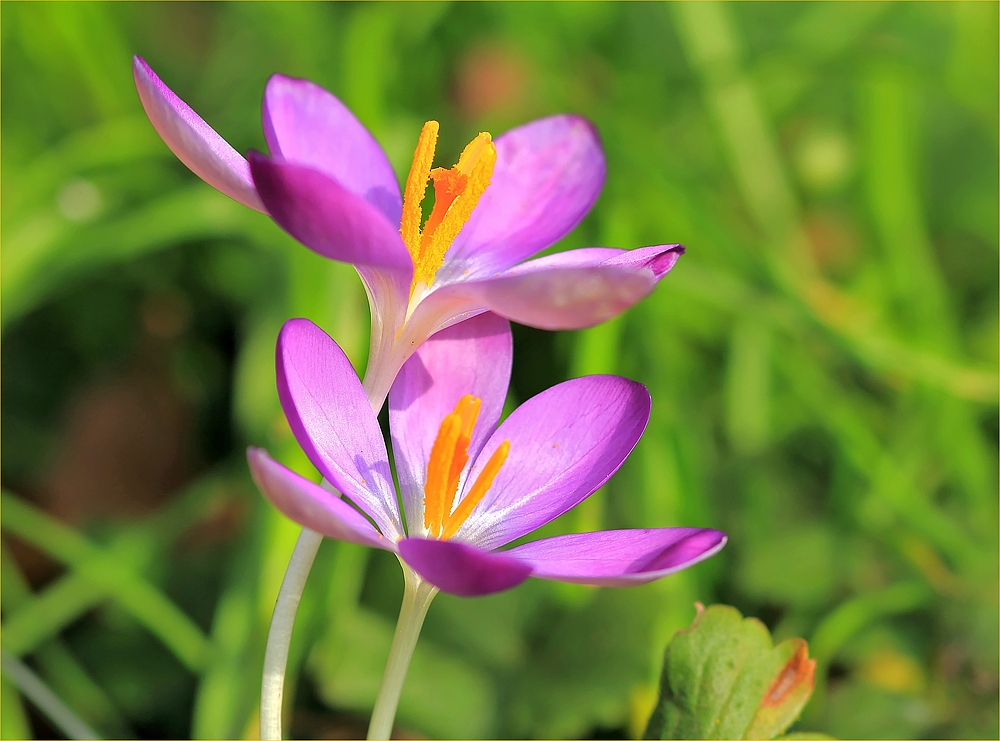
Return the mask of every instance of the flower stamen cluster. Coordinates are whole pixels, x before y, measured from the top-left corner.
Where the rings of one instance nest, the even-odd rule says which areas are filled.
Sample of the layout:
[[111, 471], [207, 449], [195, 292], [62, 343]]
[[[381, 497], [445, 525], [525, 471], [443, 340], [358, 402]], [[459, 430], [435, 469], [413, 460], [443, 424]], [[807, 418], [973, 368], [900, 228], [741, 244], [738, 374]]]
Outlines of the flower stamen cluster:
[[503, 441], [490, 457], [469, 491], [452, 512], [462, 472], [469, 459], [468, 450], [481, 406], [481, 399], [468, 393], [459, 400], [453, 412], [447, 415], [443, 420], [432, 448], [428, 463], [424, 489], [424, 528], [429, 536], [444, 540], [452, 538], [488, 491], [507, 458], [510, 448], [509, 440]]
[[[423, 289], [430, 287], [439, 268], [443, 265], [446, 252], [471, 215], [490, 182], [496, 161], [496, 149], [489, 133], [482, 132], [465, 147], [456, 165], [451, 168], [432, 168], [439, 128], [438, 122], [432, 120], [425, 123], [420, 134], [404, 190], [400, 233], [413, 259], [414, 269], [410, 296], [422, 293]], [[435, 203], [428, 218], [421, 229], [422, 214], [421, 203], [424, 198], [428, 181], [433, 181], [435, 192]]]

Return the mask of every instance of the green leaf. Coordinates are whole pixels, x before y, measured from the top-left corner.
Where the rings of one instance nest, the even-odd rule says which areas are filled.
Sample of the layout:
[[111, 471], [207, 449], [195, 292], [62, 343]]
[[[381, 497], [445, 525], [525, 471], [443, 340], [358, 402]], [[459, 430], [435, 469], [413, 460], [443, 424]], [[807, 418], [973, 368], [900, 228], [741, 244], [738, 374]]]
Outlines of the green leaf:
[[808, 658], [807, 645], [803, 639], [791, 638], [774, 647], [766, 627], [754, 618], [744, 618], [734, 607], [715, 605], [705, 609], [698, 604], [699, 613], [690, 627], [677, 633], [666, 650], [661, 681], [661, 694], [644, 738], [739, 739], [772, 739], [785, 731], [798, 716], [812, 692], [815, 661]]

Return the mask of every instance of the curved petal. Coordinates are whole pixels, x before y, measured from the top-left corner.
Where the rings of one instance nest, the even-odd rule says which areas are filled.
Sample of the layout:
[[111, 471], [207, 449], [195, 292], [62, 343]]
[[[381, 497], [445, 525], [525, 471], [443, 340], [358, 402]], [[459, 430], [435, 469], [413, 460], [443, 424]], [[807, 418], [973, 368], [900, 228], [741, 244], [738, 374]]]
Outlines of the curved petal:
[[392, 551], [396, 550], [394, 542], [380, 534], [365, 517], [337, 495], [302, 477], [273, 460], [264, 449], [250, 447], [246, 452], [253, 479], [261, 491], [279, 511], [294, 521], [325, 536], [345, 541]]
[[570, 380], [549, 389], [525, 402], [503, 422], [481, 451], [468, 477], [472, 482], [499, 445], [505, 440], [510, 442], [509, 453], [490, 489], [454, 537], [492, 550], [532, 531], [573, 507], [602, 485], [621, 465], [640, 437], [649, 419], [651, 400], [647, 389], [641, 384], [618, 376], [600, 375]]
[[531, 566], [524, 562], [501, 553], [490, 553], [460, 542], [410, 538], [398, 542], [399, 552], [403, 559], [423, 578], [441, 590], [461, 596], [480, 596], [509, 589], [525, 581], [531, 574]]
[[305, 319], [292, 319], [284, 325], [278, 337], [276, 367], [279, 399], [295, 437], [312, 462], [330, 483], [347, 496], [371, 518], [385, 536], [395, 539], [403, 535], [387, 453], [377, 419], [351, 364], [339, 346], [316, 325]]
[[254, 186], [247, 161], [240, 155], [196, 113], [163, 83], [147, 63], [140, 56], [133, 56], [133, 75], [140, 100], [153, 126], [174, 154], [190, 169], [207, 183], [233, 199], [257, 211], [266, 212]]
[[493, 314], [484, 313], [438, 332], [426, 341], [403, 366], [389, 393], [390, 426], [398, 482], [411, 534], [421, 531], [426, 470], [432, 447], [444, 418], [453, 411], [460, 398], [467, 394], [480, 397], [482, 404], [469, 446], [469, 459], [464, 474], [496, 426], [502, 412], [510, 377], [512, 357], [512, 340], [509, 322]]
[[365, 200], [322, 172], [305, 166], [275, 160], [252, 151], [249, 156], [250, 168], [260, 196], [275, 221], [298, 240], [321, 255], [339, 261], [395, 271], [405, 278], [407, 291], [412, 274], [412, 261], [396, 227], [389, 223], [382, 213]]
[[371, 134], [339, 99], [327, 90], [307, 80], [291, 78], [276, 74], [268, 80], [263, 101], [263, 126], [265, 138], [273, 157], [293, 163], [305, 165], [329, 175], [348, 190], [364, 198], [384, 215], [391, 224], [400, 224], [402, 201], [396, 176], [383, 150]]
[[[684, 254], [686, 249], [682, 244], [649, 246], [630, 250], [615, 250], [616, 254], [603, 261], [602, 265], [607, 266], [640, 268], [650, 270], [657, 281], [673, 268], [680, 256]], [[533, 263], [528, 263], [518, 268], [526, 268]]]
[[593, 206], [603, 185], [606, 169], [604, 156], [597, 132], [588, 120], [572, 115], [558, 115], [534, 121], [509, 131], [496, 139], [497, 160], [490, 184], [467, 222], [455, 240], [438, 275], [445, 283], [467, 277], [475, 279], [503, 270], [553, 244], [572, 230]]
[[484, 308], [519, 323], [547, 330], [579, 329], [606, 321], [627, 309], [647, 295], [661, 278], [671, 269], [685, 249], [679, 245], [664, 245], [628, 250], [605, 248], [588, 248], [563, 252], [526, 262], [490, 278], [452, 283], [438, 288], [422, 301], [416, 312], [445, 315]]
[[532, 565], [532, 575], [539, 578], [600, 586], [621, 586], [644, 583], [688, 567], [708, 558], [723, 548], [727, 540], [726, 535], [718, 530], [697, 528], [663, 528], [591, 532], [559, 536], [528, 543], [503, 552]]

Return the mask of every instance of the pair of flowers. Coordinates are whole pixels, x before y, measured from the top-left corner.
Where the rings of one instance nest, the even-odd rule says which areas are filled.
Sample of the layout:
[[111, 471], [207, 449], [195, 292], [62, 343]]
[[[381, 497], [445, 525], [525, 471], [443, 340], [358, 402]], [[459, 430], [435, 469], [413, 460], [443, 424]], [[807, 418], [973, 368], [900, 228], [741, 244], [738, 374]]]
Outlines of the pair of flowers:
[[[592, 126], [576, 116], [554, 116], [514, 129], [493, 142], [487, 133], [475, 137], [452, 168], [432, 168], [438, 125], [430, 121], [422, 130], [403, 194], [380, 146], [347, 108], [330, 93], [306, 81], [275, 75], [266, 86], [262, 124], [271, 156], [253, 152], [245, 160], [183, 102], [137, 56], [133, 70], [140, 98], [156, 130], [180, 159], [208, 183], [247, 206], [266, 213], [303, 244], [324, 256], [354, 264], [367, 288], [372, 314], [371, 351], [363, 385], [335, 342], [307, 319], [289, 320], [277, 340], [278, 397], [298, 441], [328, 482], [350, 502], [294, 473], [253, 447], [247, 455], [260, 490], [288, 517], [323, 535], [392, 551], [430, 585], [459, 595], [482, 595], [513, 587], [530, 576], [596, 585], [621, 585], [647, 582], [711, 556], [726, 543], [721, 531], [698, 528], [667, 528], [571, 534], [497, 550], [555, 518], [594, 492], [618, 469], [640, 437], [650, 416], [650, 396], [643, 385], [616, 376], [593, 376], [564, 382], [529, 400], [499, 423], [510, 375], [512, 347], [509, 319], [544, 329], [575, 329], [607, 320], [648, 294], [684, 251], [678, 244], [627, 250], [600, 248], [575, 250], [523, 262], [573, 229], [596, 201], [605, 175], [604, 157]], [[399, 499], [376, 415], [387, 395]], [[419, 207], [429, 180], [435, 185], [435, 206], [425, 221]]]

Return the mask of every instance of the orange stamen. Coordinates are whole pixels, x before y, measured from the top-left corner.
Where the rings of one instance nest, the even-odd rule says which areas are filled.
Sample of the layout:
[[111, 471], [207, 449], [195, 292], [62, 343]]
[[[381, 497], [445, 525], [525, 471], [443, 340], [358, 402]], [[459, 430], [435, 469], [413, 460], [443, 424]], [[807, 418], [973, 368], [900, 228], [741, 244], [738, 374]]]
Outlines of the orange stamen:
[[432, 447], [424, 489], [424, 528], [434, 536], [440, 535], [443, 522], [450, 512], [456, 495], [462, 471], [468, 461], [468, 450], [472, 433], [481, 405], [481, 400], [471, 395], [465, 395], [458, 402], [453, 412], [445, 417]]
[[[451, 168], [431, 168], [435, 151], [439, 127], [436, 121], [427, 121], [421, 132], [405, 188], [400, 232], [414, 262], [414, 272], [411, 293], [420, 285], [430, 286], [451, 244], [469, 218], [491, 179], [496, 158], [496, 150], [489, 133], [480, 133], [463, 151], [457, 164]], [[428, 180], [433, 180], [435, 191], [435, 206], [421, 230], [421, 206]]]
[[455, 510], [443, 523], [443, 531], [439, 537], [443, 540], [451, 538], [468, 518], [475, 507], [482, 499], [492, 485], [496, 476], [506, 460], [510, 447], [509, 441], [505, 440], [498, 447], [487, 462], [471, 488]]

